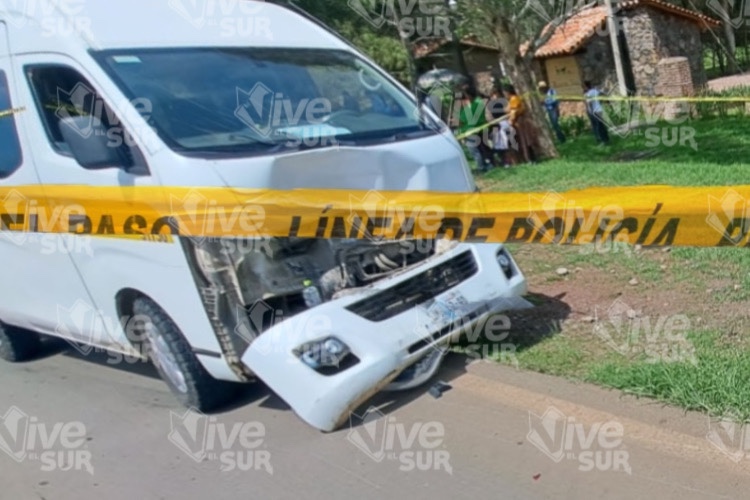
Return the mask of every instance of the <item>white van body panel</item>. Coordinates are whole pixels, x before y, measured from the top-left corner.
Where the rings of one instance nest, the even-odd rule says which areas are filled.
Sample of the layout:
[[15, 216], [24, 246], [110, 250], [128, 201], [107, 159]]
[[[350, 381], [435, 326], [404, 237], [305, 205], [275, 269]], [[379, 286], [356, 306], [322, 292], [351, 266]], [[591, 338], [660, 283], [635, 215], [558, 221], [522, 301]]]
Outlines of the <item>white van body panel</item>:
[[[7, 41], [0, 28], [0, 69], [8, 75], [13, 105], [27, 110], [14, 116], [24, 155], [23, 164], [15, 173], [0, 181], [0, 186], [49, 185], [230, 187], [279, 189], [315, 188], [388, 191], [413, 190], [471, 192], [477, 189], [460, 145], [449, 132], [369, 146], [341, 146], [242, 158], [202, 159], [179, 154], [168, 147], [89, 52], [99, 50], [173, 48], [311, 48], [344, 51], [370, 61], [324, 29], [283, 7], [257, 1], [155, 1], [151, 0], [66, 2], [38, 0], [0, 4], [0, 27], [7, 24]], [[3, 282], [12, 284], [1, 293], [0, 317], [4, 322], [135, 355], [125, 331], [117, 298], [124, 291], [134, 291], [155, 301], [178, 327], [207, 371], [218, 380], [245, 381], [227, 361], [180, 237], [161, 242], [79, 236], [87, 239], [86, 252], [46, 252], [44, 248], [61, 246], [71, 235], [34, 235], [0, 232], [0, 255], [17, 265], [7, 267]], [[425, 260], [404, 271], [300, 313], [261, 334], [240, 357], [245, 372], [259, 376], [306, 421], [319, 429], [332, 430], [364, 399], [386, 385], [435, 346], [426, 345], [410, 352], [409, 347], [420, 341], [419, 324], [425, 313], [418, 306], [378, 324], [346, 311], [346, 306], [398, 285], [469, 249], [480, 271], [453, 289], [486, 313], [509, 308], [509, 299], [526, 294], [526, 281], [520, 271], [508, 279], [497, 264], [501, 245], [459, 245], [450, 251]], [[149, 173], [129, 173], [120, 168], [84, 169], [71, 157], [55, 151], [47, 135], [26, 74], [26, 67], [50, 64], [68, 66], [82, 75], [132, 134], [147, 163]], [[359, 358], [361, 363], [334, 376], [320, 376], [291, 352], [302, 343], [315, 340], [319, 333], [305, 328], [306, 320], [323, 314], [333, 322], [330, 332], [346, 343]], [[83, 323], [70, 316], [77, 303], [87, 304], [92, 316]], [[382, 75], [400, 90], [407, 91], [390, 76]], [[441, 335], [440, 345], [451, 337]], [[73, 6], [62, 12], [58, 6]]]
[[[35, 0], [26, 2], [4, 2], [0, 7], [0, 15], [25, 35], [12, 43], [15, 53], [48, 52], [53, 47], [64, 53], [69, 53], [74, 46], [86, 52], [89, 48], [100, 49], [175, 47], [218, 47], [237, 46], [303, 48], [313, 46], [323, 48], [349, 50], [348, 45], [332, 36], [325, 30], [277, 5], [253, 0], [176, 0], [166, 1], [132, 0], [128, 2], [57, 0]], [[229, 25], [233, 21], [236, 25], [234, 31]]]

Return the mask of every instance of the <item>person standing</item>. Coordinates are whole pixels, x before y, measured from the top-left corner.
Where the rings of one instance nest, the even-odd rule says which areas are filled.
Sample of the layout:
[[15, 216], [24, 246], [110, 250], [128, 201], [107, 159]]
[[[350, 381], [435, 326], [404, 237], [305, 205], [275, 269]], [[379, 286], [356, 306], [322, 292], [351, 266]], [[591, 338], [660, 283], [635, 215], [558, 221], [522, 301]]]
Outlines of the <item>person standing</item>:
[[515, 148], [526, 163], [535, 163], [535, 157], [532, 145], [534, 142], [533, 135], [533, 130], [528, 120], [528, 114], [522, 98], [516, 93], [515, 88], [511, 85], [507, 85], [504, 89], [505, 96], [508, 100], [509, 116], [509, 123], [515, 133], [516, 144], [510, 144]]
[[601, 102], [598, 98], [603, 94], [589, 81], [584, 81], [584, 95], [587, 113], [590, 120], [595, 137], [600, 146], [606, 146], [609, 142], [609, 137], [607, 127], [603, 119], [604, 110]]
[[492, 141], [492, 160], [494, 165], [509, 168], [510, 164], [509, 152], [511, 129], [507, 116], [505, 104], [501, 91], [498, 87], [494, 86], [490, 97], [490, 101], [488, 105], [488, 114], [487, 118], [494, 122], [490, 134]]
[[[459, 116], [459, 121], [458, 134], [462, 135], [476, 128], [484, 126], [487, 124], [484, 101], [479, 97], [475, 89], [470, 86], [465, 86], [462, 91], [462, 106]], [[465, 144], [476, 164], [478, 169], [482, 172], [486, 172], [492, 167], [491, 158], [491, 153], [487, 145], [482, 138], [482, 131], [473, 133], [464, 138]]]
[[557, 97], [557, 93], [554, 89], [549, 87], [545, 81], [540, 81], [538, 85], [539, 91], [545, 96], [543, 103], [548, 115], [552, 127], [559, 142], [564, 143], [566, 138], [559, 124], [560, 112], [559, 101]]

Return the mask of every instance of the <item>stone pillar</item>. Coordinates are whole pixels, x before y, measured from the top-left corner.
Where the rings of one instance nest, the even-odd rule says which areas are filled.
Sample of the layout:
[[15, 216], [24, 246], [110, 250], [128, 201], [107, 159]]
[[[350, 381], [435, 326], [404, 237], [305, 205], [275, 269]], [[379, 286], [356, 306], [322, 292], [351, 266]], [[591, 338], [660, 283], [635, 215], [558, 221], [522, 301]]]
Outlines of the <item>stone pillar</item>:
[[[695, 92], [690, 65], [689, 61], [687, 57], [671, 57], [669, 58], [661, 59], [657, 65], [657, 82], [655, 88], [655, 95], [658, 97], [691, 97], [695, 95]], [[685, 102], [667, 102], [662, 104], [663, 116], [666, 119], [672, 119], [690, 112], [691, 108], [690, 104]]]

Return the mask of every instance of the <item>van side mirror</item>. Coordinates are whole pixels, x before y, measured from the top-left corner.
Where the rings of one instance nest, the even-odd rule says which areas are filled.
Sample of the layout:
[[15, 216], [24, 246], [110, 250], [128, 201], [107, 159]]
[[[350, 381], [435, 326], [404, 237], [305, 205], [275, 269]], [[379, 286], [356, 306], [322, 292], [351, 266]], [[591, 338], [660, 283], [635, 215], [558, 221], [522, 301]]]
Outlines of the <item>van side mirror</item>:
[[82, 166], [88, 169], [119, 168], [127, 166], [121, 146], [117, 147], [110, 145], [106, 129], [99, 118], [91, 116], [64, 117], [60, 121], [60, 131], [65, 141], [68, 145], [75, 160]]

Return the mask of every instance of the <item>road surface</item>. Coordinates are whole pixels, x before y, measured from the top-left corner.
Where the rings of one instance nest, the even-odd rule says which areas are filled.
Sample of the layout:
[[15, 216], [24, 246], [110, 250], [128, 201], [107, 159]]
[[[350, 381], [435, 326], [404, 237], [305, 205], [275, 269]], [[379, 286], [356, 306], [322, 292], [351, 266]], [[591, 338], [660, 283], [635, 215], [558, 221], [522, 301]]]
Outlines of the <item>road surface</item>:
[[[452, 385], [438, 400], [423, 390], [404, 393], [381, 393], [358, 413], [364, 416], [338, 432], [325, 435], [306, 425], [280, 400], [260, 384], [249, 386], [237, 407], [209, 416], [187, 413], [177, 405], [149, 365], [122, 363], [106, 355], [82, 356], [73, 350], [52, 349], [44, 358], [18, 365], [0, 364], [0, 468], [1, 499], [234, 499], [238, 498], [373, 499], [500, 498], [504, 499], [655, 498], [671, 499], [746, 498], [750, 480], [750, 454], [744, 453], [738, 429], [713, 427], [706, 417], [584, 385], [452, 355], [436, 378]], [[706, 437], [712, 428], [720, 438], [714, 444]]]

